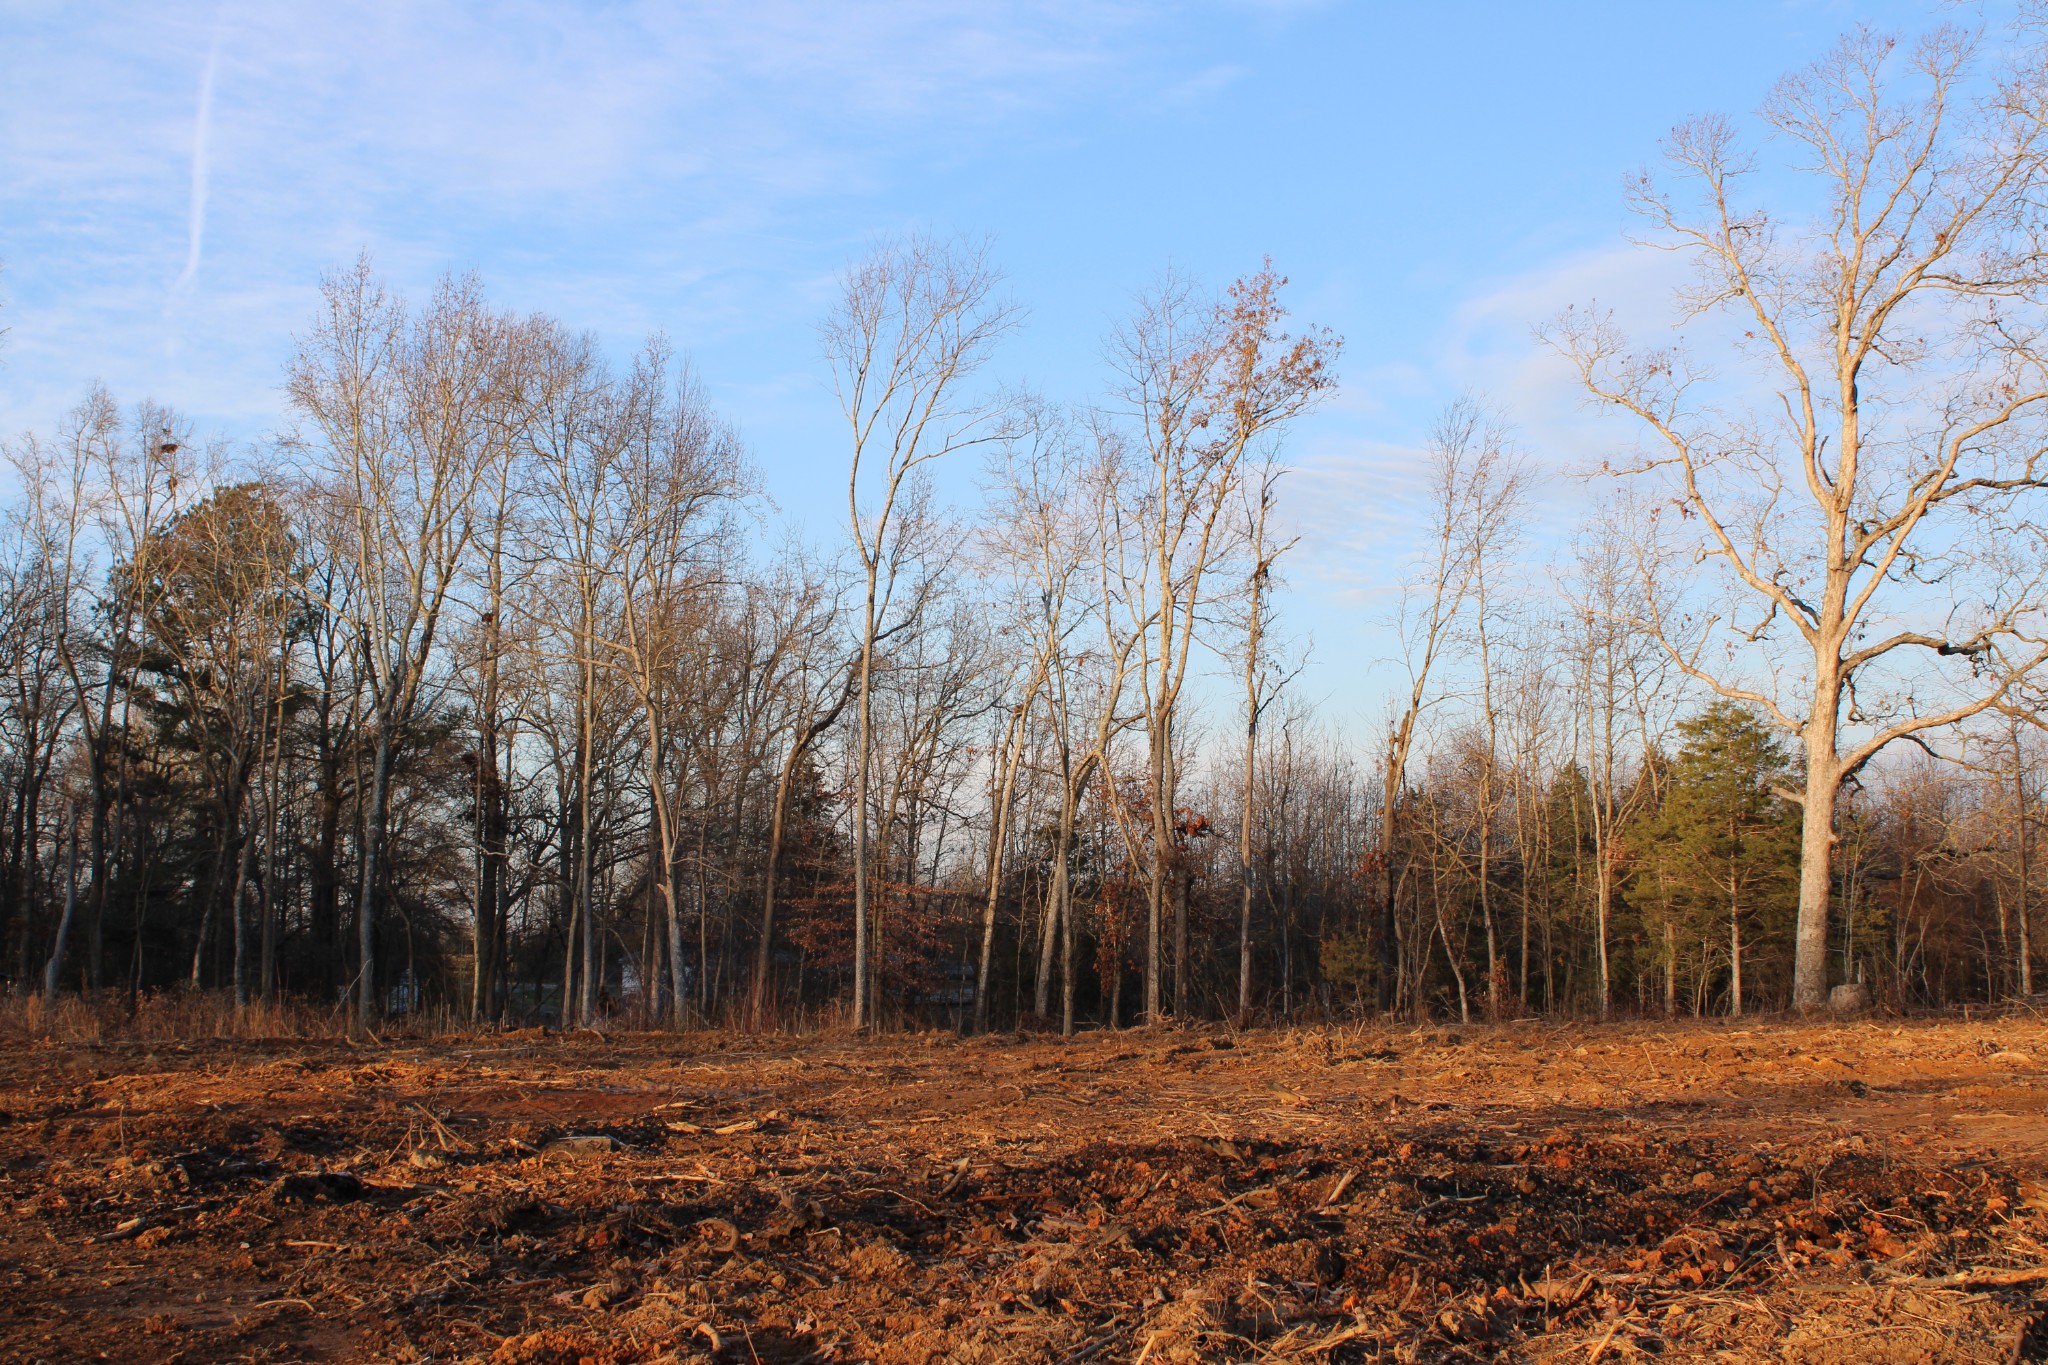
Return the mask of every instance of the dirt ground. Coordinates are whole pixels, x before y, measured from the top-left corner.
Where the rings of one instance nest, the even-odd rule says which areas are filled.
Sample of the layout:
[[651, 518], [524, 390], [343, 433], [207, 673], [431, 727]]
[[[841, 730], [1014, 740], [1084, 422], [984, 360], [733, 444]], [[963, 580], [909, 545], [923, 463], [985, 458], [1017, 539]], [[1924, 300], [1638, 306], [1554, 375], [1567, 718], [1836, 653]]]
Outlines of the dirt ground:
[[672, 1036], [471, 1037], [356, 1047], [337, 1042], [0, 1045], [0, 1357], [8, 1361], [459, 1361], [530, 1365], [659, 1361], [800, 1362], [1574, 1361], [2008, 1362], [2048, 1356], [2048, 1024], [2026, 1016], [1979, 1021], [1252, 1032], [1097, 1033], [1072, 1041], [943, 1036], [799, 1042]]

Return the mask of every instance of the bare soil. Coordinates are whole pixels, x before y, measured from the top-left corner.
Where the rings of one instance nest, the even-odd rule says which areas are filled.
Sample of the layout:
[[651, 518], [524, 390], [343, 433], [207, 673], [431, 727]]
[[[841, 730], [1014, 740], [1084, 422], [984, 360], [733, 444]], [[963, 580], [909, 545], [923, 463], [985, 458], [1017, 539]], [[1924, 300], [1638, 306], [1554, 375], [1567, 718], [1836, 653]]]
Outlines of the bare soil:
[[0, 1358], [10, 1361], [463, 1361], [531, 1365], [665, 1361], [794, 1362], [1597, 1361], [2007, 1362], [2048, 1358], [2048, 1024], [2012, 1016], [1986, 1022], [1570, 1027], [1095, 1034], [1077, 1040], [910, 1038], [792, 1042], [705, 1036], [466, 1037], [353, 1048], [339, 1041], [0, 1045]]

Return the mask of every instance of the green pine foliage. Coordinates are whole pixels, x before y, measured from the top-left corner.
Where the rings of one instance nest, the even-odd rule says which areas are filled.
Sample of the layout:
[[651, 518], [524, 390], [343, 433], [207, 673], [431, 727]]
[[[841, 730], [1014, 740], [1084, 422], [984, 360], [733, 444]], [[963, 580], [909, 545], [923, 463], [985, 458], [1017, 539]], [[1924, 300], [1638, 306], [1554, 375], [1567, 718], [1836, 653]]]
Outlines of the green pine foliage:
[[1679, 747], [1669, 764], [1662, 803], [1641, 824], [1629, 898], [1642, 915], [1645, 944], [1658, 958], [1667, 1000], [1679, 1009], [1718, 1009], [1731, 1013], [1782, 1002], [1787, 986], [1786, 967], [1797, 902], [1799, 823], [1797, 807], [1782, 794], [1796, 785], [1797, 768], [1776, 735], [1743, 706], [1719, 700], [1678, 726]]

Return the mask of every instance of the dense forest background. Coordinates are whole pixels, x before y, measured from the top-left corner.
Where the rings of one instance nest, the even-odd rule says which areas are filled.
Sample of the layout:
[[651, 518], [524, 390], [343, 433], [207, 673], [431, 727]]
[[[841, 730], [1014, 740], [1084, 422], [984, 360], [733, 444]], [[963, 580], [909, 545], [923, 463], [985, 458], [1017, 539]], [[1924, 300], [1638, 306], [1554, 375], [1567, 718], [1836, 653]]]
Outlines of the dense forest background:
[[[2044, 652], [2042, 494], [2048, 82], [2027, 29], [1988, 55], [1954, 29], [1906, 46], [1863, 32], [1780, 86], [1763, 109], [1777, 178], [1725, 120], [1676, 130], [1667, 172], [1633, 191], [1656, 242], [1695, 261], [1684, 341], [1642, 347], [1596, 306], [1550, 321], [1543, 338], [1618, 417], [1615, 447], [1587, 461], [1570, 536], [1531, 535], [1539, 477], [1507, 414], [1470, 399], [1446, 409], [1426, 452], [1426, 525], [1393, 621], [1401, 683], [1371, 732], [1331, 724], [1290, 688], [1307, 648], [1285, 612], [1287, 430], [1337, 387], [1341, 339], [1291, 321], [1270, 264], [1220, 291], [1167, 275], [1107, 338], [1102, 392], [1065, 404], [1002, 384], [999, 343], [1020, 322], [985, 246], [924, 237], [885, 244], [845, 270], [820, 359], [844, 414], [847, 517], [840, 540], [808, 544], [778, 526], [735, 431], [660, 338], [624, 361], [548, 318], [503, 309], [467, 276], [406, 300], [364, 260], [331, 274], [285, 374], [290, 416], [268, 443], [231, 449], [162, 404], [89, 391], [61, 429], [5, 443], [15, 478], [0, 558], [0, 976], [23, 1001], [215, 991], [241, 1006], [290, 999], [364, 1023], [392, 1014], [686, 1026], [1079, 1027], [1169, 1019], [1738, 1012], [1818, 1005], [1840, 983], [1902, 1008], [2031, 994]], [[964, 468], [984, 492], [975, 506], [945, 501]]]

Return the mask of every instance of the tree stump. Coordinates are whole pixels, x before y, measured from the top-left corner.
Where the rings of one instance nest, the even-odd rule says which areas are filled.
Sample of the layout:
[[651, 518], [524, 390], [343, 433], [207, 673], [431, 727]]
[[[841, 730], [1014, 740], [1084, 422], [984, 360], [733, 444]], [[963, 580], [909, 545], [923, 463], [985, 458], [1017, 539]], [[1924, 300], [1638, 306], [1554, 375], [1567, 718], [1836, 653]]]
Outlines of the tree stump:
[[1859, 982], [1836, 985], [1829, 995], [1829, 1009], [1831, 1013], [1842, 1015], [1857, 1013], [1869, 1009], [1874, 1001], [1869, 985]]

